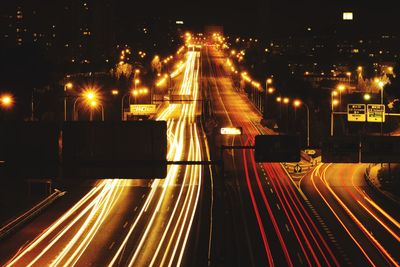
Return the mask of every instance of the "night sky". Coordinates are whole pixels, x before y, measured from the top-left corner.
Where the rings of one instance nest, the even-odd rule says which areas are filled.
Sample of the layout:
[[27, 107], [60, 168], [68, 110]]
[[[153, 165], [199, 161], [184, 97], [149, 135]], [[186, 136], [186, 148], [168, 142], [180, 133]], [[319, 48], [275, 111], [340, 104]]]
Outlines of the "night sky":
[[[385, 1], [359, 0], [308, 0], [304, 1], [286, 0], [248, 0], [240, 2], [229, 0], [209, 0], [195, 1], [171, 0], [167, 1], [161, 0], [143, 1], [129, 0], [96, 0], [96, 2], [107, 1], [113, 2], [115, 15], [121, 23], [129, 23], [153, 16], [159, 16], [173, 20], [178, 19], [184, 20], [188, 27], [200, 29], [207, 24], [222, 24], [230, 32], [267, 35], [280, 35], [291, 34], [307, 27], [322, 29], [330, 27], [341, 20], [342, 11], [353, 11], [356, 23], [361, 32], [399, 33], [399, 26], [396, 18], [398, 11], [393, 4], [394, 0]], [[60, 0], [56, 1], [46, 0], [23, 0], [31, 5], [39, 5], [50, 8], [54, 5], [75, 2], [85, 2], [80, 0]], [[15, 1], [0, 1], [0, 9], [11, 5], [15, 5]]]
[[[200, 26], [206, 24], [224, 24], [229, 31], [235, 31], [249, 33], [260, 33], [278, 35], [290, 34], [310, 26], [322, 30], [331, 26], [339, 22], [342, 16], [342, 11], [354, 11], [355, 22], [361, 32], [391, 32], [398, 33], [397, 10], [393, 4], [394, 0], [377, 2], [378, 1], [364, 0], [309, 0], [305, 1], [283, 0], [276, 1], [272, 0], [251, 0], [243, 1], [239, 5], [236, 1], [220, 0], [186, 1], [171, 0], [173, 1], [158, 1], [159, 5], [153, 1], [149, 1], [141, 4], [141, 16], [145, 16], [156, 13], [165, 17], [177, 18], [181, 18], [188, 22], [190, 26]], [[120, 0], [122, 6], [128, 6], [132, 5], [132, 1]], [[132, 7], [132, 12], [136, 9]]]

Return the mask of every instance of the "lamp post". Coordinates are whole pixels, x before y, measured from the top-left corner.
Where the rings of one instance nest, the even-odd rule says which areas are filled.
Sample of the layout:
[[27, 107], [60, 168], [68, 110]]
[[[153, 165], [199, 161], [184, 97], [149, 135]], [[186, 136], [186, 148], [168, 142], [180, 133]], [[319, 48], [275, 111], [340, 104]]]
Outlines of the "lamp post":
[[384, 115], [383, 98], [384, 89], [383, 86], [384, 88], [384, 83], [381, 81], [379, 81], [378, 84], [379, 87], [381, 92], [381, 102], [380, 100], [381, 104], [381, 125], [380, 129], [381, 133], [381, 137], [383, 134], [383, 125]]
[[121, 119], [123, 122], [124, 118], [124, 100], [127, 95], [131, 94], [131, 91], [128, 91], [128, 93], [124, 94], [121, 101]]
[[330, 135], [333, 136], [334, 130], [334, 106], [335, 106], [340, 103], [339, 102], [337, 99], [334, 99], [334, 96], [337, 96], [337, 91], [332, 91], [331, 96], [331, 108], [330, 125], [331, 125], [330, 130]]
[[272, 94], [274, 91], [275, 90], [271, 87], [268, 86], [271, 85], [273, 81], [272, 78], [267, 78], [265, 82], [265, 88], [264, 105], [264, 118], [268, 117], [267, 116], [267, 105], [268, 107], [267, 98], [268, 100], [267, 94], [270, 93]]
[[351, 72], [346, 72], [346, 74], [348, 77], [348, 84], [350, 88], [351, 82]]
[[295, 100], [294, 102], [294, 106], [297, 107], [301, 105], [302, 104], [306, 107], [307, 117], [306, 125], [307, 129], [307, 149], [310, 145], [310, 119], [309, 108], [307, 104], [299, 100]]
[[73, 84], [71, 82], [67, 82], [69, 83], [64, 84], [64, 121], [68, 120], [67, 119], [67, 91], [68, 89], [72, 89], [73, 88]]
[[90, 121], [93, 121], [93, 109], [97, 107], [98, 106], [100, 106], [101, 110], [101, 117], [103, 122], [104, 120], [104, 108], [102, 104], [97, 102], [97, 101], [94, 100], [90, 102]]
[[0, 106], [5, 109], [8, 108], [10, 108], [13, 104], [14, 103], [13, 96], [9, 94], [5, 94], [0, 96]]
[[345, 90], [345, 86], [341, 84], [339, 85], [338, 85], [337, 89], [339, 92], [339, 101], [340, 107], [338, 108], [341, 108], [342, 99], [341, 94], [342, 96], [342, 91], [343, 91]]
[[287, 126], [286, 129], [288, 134], [289, 130], [289, 102], [290, 102], [289, 98], [285, 97], [284, 99], [283, 97], [283, 103], [286, 104], [287, 121], [287, 125], [285, 126]]
[[[96, 92], [96, 91], [90, 89], [86, 91], [85, 91], [80, 95], [82, 96], [78, 96], [74, 102], [73, 107], [73, 120], [77, 120], [77, 118], [76, 113], [77, 115], [76, 108], [76, 103], [77, 103], [79, 99], [83, 98], [85, 100], [91, 105], [92, 102], [96, 102], [97, 98], [98, 100], [98, 96]], [[91, 117], [91, 114], [90, 115]]]

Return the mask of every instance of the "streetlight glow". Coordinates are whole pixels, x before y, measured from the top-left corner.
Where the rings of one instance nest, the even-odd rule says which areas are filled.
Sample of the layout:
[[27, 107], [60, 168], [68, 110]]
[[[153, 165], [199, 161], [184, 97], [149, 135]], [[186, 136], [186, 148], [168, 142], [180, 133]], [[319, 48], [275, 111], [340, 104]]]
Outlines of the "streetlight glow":
[[69, 82], [65, 84], [65, 88], [68, 89], [72, 89], [73, 88], [73, 84], [70, 82]]
[[345, 90], [345, 86], [341, 84], [342, 85], [340, 85], [336, 88], [341, 92]]
[[7, 94], [0, 96], [0, 102], [1, 106], [6, 107], [4, 108], [11, 107], [14, 101], [13, 102], [13, 97], [11, 95]]
[[369, 101], [371, 99], [371, 95], [367, 93], [365, 94], [364, 94], [363, 98], [365, 99], [363, 100]]
[[289, 98], [285, 97], [283, 100], [283, 103], [288, 104], [289, 102]]

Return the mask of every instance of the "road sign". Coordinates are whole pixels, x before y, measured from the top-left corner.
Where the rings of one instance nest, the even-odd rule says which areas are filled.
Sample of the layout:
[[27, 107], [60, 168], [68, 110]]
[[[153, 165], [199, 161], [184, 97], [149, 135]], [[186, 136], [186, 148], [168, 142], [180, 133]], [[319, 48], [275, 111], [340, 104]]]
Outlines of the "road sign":
[[380, 162], [389, 163], [400, 163], [400, 136], [365, 136], [362, 141], [361, 152], [361, 162], [366, 163], [382, 163]]
[[170, 102], [182, 102], [182, 103], [187, 101], [188, 102], [193, 101], [193, 99], [192, 95], [183, 95], [173, 94], [171, 95], [170, 96]]
[[84, 122], [66, 122], [63, 126], [62, 159], [63, 177], [67, 179], [87, 179], [120, 178], [133, 179], [138, 178], [142, 179], [165, 178], [167, 171], [166, 159], [167, 153], [167, 125], [165, 121], [94, 122]]
[[220, 134], [223, 135], [241, 135], [242, 133], [242, 127], [222, 127], [220, 130]]
[[130, 109], [131, 115], [152, 115], [156, 113], [156, 105], [154, 104], [137, 104], [133, 105], [130, 105]]
[[339, 137], [331, 137], [323, 142], [322, 151], [322, 162], [327, 163], [359, 163], [359, 150], [360, 142], [359, 137], [355, 136], [341, 136]]
[[367, 107], [367, 121], [370, 122], [385, 122], [385, 105], [377, 104], [368, 104]]
[[302, 169], [300, 165], [298, 164], [296, 164], [294, 168], [294, 172], [299, 173], [303, 170]]
[[46, 178], [56, 178], [58, 174], [59, 150], [59, 125], [56, 123], [42, 122], [2, 122], [0, 125], [0, 161], [4, 161], [3, 165], [0, 169], [5, 178], [9, 179]]
[[316, 154], [316, 150], [312, 149], [305, 149], [304, 151], [306, 154], [311, 156]]
[[366, 120], [366, 105], [364, 104], [348, 104], [347, 107], [347, 117], [349, 122], [365, 122]]
[[294, 135], [257, 135], [255, 138], [255, 158], [256, 162], [300, 162], [300, 144], [299, 137]]

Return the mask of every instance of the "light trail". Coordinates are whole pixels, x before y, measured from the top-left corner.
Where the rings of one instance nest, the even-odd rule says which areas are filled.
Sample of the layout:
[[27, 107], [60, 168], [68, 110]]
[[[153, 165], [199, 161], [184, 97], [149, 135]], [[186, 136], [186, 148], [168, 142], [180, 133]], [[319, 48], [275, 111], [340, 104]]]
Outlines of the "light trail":
[[398, 228], [400, 229], [400, 223], [390, 215], [378, 205], [368, 197], [366, 196], [364, 196], [364, 199], [367, 201], [376, 209], [381, 213], [389, 220]]
[[[345, 203], [336, 192], [334, 192], [326, 178], [326, 173], [328, 169], [333, 164], [328, 164], [327, 166], [319, 176], [320, 179], [331, 194], [337, 202], [345, 211], [353, 221], [359, 228], [364, 235], [368, 238], [378, 251], [389, 264], [393, 264], [395, 266], [399, 266], [399, 264], [387, 250], [370, 232], [367, 228]], [[365, 251], [356, 239], [350, 232], [351, 231], [346, 230], [346, 231], [357, 245], [373, 266], [375, 265], [371, 259], [370, 259]], [[345, 228], [344, 224], [337, 215], [337, 218], [341, 223]], [[356, 197], [352, 193], [348, 191], [349, 194], [354, 198]], [[318, 190], [314, 182], [314, 187]]]
[[316, 184], [313, 177], [320, 176], [319, 171], [323, 164], [319, 164], [312, 172], [311, 177], [311, 181], [314, 187], [322, 199], [331, 211], [336, 218], [340, 224], [345, 230], [347, 233], [357, 246], [368, 261], [372, 266], [376, 266], [369, 256], [368, 254], [354, 236], [345, 224], [341, 219], [340, 217], [329, 203], [328, 201], [319, 189]]
[[[274, 266], [274, 262], [273, 262], [271, 250], [266, 237], [266, 233], [259, 211], [258, 207], [251, 184], [249, 174], [246, 157], [246, 153], [243, 149], [243, 153], [244, 161], [243, 160], [244, 165], [246, 180], [247, 185], [250, 195], [254, 213], [255, 213], [258, 225], [262, 238], [265, 251], [267, 255], [269, 266]], [[245, 144], [246, 146], [249, 142], [249, 138]]]
[[[151, 256], [150, 266], [154, 264], [162, 257], [161, 262], [165, 262], [167, 255], [169, 258], [169, 265], [175, 263], [180, 266], [182, 260], [195, 214], [200, 193], [201, 175], [201, 166], [188, 166], [185, 170], [182, 185], [179, 189], [178, 198], [174, 200], [172, 212], [167, 223], [162, 232], [161, 238], [157, 243], [157, 248], [153, 254], [150, 250], [145, 253]], [[169, 147], [168, 158], [177, 161], [182, 160], [185, 156], [186, 138], [190, 139], [187, 160], [201, 160], [202, 157], [198, 135], [197, 125], [195, 124], [196, 112], [196, 101], [198, 97], [198, 77], [199, 69], [195, 71], [197, 55], [199, 53], [193, 52], [189, 52], [181, 88], [178, 93], [181, 95], [192, 95], [194, 102], [190, 104], [170, 104], [166, 110], [164, 110], [160, 117], [167, 120], [168, 124]], [[138, 260], [147, 262], [146, 255], [143, 256], [143, 247], [149, 248], [146, 244], [151, 234], [155, 231], [159, 231], [161, 227], [154, 223], [159, 216], [159, 211], [162, 205], [166, 204], [168, 192], [174, 188], [175, 182], [178, 177], [179, 166], [173, 165], [169, 167], [166, 179], [162, 183], [162, 190], [161, 195], [155, 203], [156, 207], [153, 212], [138, 243], [134, 248], [133, 254], [127, 263], [128, 266], [136, 265]], [[131, 236], [134, 231], [129, 231], [117, 252], [108, 266], [113, 266], [121, 255]], [[173, 114], [180, 111], [178, 120], [173, 120]], [[150, 206], [152, 201], [146, 201], [146, 211]], [[164, 255], [160, 255], [161, 250]], [[191, 130], [187, 132], [188, 127]], [[161, 249], [166, 246], [166, 249]]]
[[[112, 210], [118, 208], [116, 204], [121, 201], [121, 195], [127, 182], [127, 180], [102, 180], [77, 203], [57, 220], [34, 240], [20, 250], [5, 266], [21, 265], [30, 266], [41, 264], [53, 266], [64, 265], [76, 265], [103, 226]], [[168, 130], [167, 134], [169, 147], [168, 158], [176, 161], [184, 159], [185, 154], [185, 141], [188, 135], [186, 129], [190, 126], [190, 140], [191, 146], [188, 160], [201, 160], [202, 156], [197, 126], [195, 122], [196, 114], [196, 102], [192, 104], [177, 105], [172, 103], [160, 113], [157, 120], [168, 120]], [[175, 235], [165, 238], [165, 242], [175, 239], [170, 265], [176, 262], [179, 266], [182, 262], [192, 224], [196, 211], [199, 197], [202, 172], [202, 167], [196, 166], [187, 169], [189, 171], [184, 183], [181, 187], [183, 191], [186, 182], [190, 189], [187, 193], [179, 221], [179, 225], [175, 225], [176, 231], [179, 235]], [[116, 252], [109, 264], [111, 266], [121, 261], [125, 249], [134, 231], [146, 212], [151, 212], [151, 218], [157, 217], [162, 204], [165, 200], [166, 192], [172, 190], [170, 186], [175, 184], [181, 166], [174, 165], [169, 167], [167, 176], [165, 180], [154, 180], [150, 186], [150, 191], [128, 231], [120, 246], [116, 246]], [[191, 94], [197, 101], [198, 91], [198, 67], [195, 72], [198, 56], [198, 52], [189, 52], [185, 63], [181, 65], [173, 75], [178, 75], [183, 69], [185, 71], [180, 94]], [[146, 242], [145, 238], [152, 228], [154, 220], [151, 220], [142, 236], [141, 243]], [[180, 110], [180, 115], [177, 120], [172, 116]], [[176, 203], [177, 208], [183, 203]], [[161, 194], [156, 193], [162, 188]], [[136, 251], [140, 250], [140, 243]], [[130, 260], [134, 262], [135, 256]]]
[[[85, 209], [77, 216], [82, 216], [94, 205], [94, 201], [90, 202], [88, 201], [97, 194], [99, 194], [95, 200], [101, 196], [99, 193], [105, 188], [108, 181], [103, 180], [96, 186], [88, 192], [85, 196], [54, 223], [40, 234], [37, 238], [30, 243], [10, 260], [5, 266], [12, 266], [18, 263], [18, 261], [22, 259], [28, 253], [35, 249], [42, 242], [47, 238], [61, 226], [65, 222], [76, 212], [84, 207], [84, 205], [87, 205]], [[72, 221], [76, 223], [76, 220]]]

